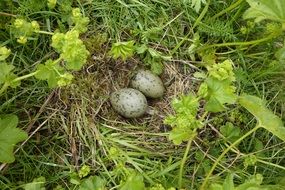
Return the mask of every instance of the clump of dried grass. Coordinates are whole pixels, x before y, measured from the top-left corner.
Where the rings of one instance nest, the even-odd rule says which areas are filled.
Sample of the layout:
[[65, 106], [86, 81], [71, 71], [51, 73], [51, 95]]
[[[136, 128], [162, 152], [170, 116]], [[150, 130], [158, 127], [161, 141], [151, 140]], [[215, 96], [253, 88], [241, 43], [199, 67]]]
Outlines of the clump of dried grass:
[[[112, 92], [121, 88], [128, 87], [129, 81], [134, 71], [139, 68], [144, 68], [143, 64], [138, 60], [134, 58], [124, 62], [112, 59], [106, 55], [102, 56], [97, 56], [93, 55], [88, 64], [83, 71], [77, 73], [74, 81], [71, 86], [57, 90], [53, 103], [49, 106], [51, 110], [57, 110], [60, 112], [54, 116], [50, 122], [56, 125], [62, 126], [62, 132], [67, 134], [69, 138], [67, 148], [74, 164], [78, 167], [88, 157], [92, 157], [93, 164], [97, 157], [91, 154], [101, 154], [107, 156], [108, 152], [108, 148], [112, 143], [108, 145], [102, 145], [111, 142], [100, 142], [104, 137], [113, 133], [120, 136], [120, 138], [131, 139], [134, 146], [142, 147], [161, 156], [172, 154], [177, 148], [167, 139], [167, 133], [171, 129], [170, 126], [165, 125], [163, 121], [165, 117], [173, 112], [171, 105], [172, 99], [178, 97], [182, 94], [186, 94], [194, 90], [195, 86], [192, 76], [193, 70], [179, 62], [166, 63], [164, 71], [161, 77], [166, 87], [166, 91], [162, 99], [148, 99], [150, 109], [149, 113], [140, 118], [132, 119], [127, 119], [117, 114], [112, 108], [109, 101], [109, 96]], [[131, 148], [122, 146], [127, 151]]]

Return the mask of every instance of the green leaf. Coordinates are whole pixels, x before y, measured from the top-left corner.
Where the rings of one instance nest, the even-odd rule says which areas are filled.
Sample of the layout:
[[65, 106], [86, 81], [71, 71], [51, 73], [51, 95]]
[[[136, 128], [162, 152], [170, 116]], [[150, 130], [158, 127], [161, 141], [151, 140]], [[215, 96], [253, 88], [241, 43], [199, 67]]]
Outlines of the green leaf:
[[229, 176], [228, 174], [223, 184], [223, 189], [226, 190], [235, 190], [234, 185], [233, 178], [233, 174], [229, 174]]
[[44, 186], [46, 182], [46, 181], [45, 177], [41, 177], [34, 179], [33, 182], [25, 184], [24, 186], [23, 184], [23, 188], [26, 190], [45, 190], [46, 188]]
[[61, 57], [67, 62], [66, 65], [67, 69], [75, 70], [76, 71], [81, 69], [83, 65], [87, 62], [87, 59], [89, 55], [89, 53], [86, 48], [82, 41], [79, 38], [79, 34], [75, 29], [74, 31], [70, 31], [65, 34], [65, 42], [62, 48], [61, 53]]
[[48, 0], [47, 4], [49, 9], [54, 9], [56, 5], [57, 1], [58, 0]]
[[134, 43], [136, 42], [132, 40], [131, 41], [123, 42], [118, 42], [113, 44], [111, 49], [109, 53], [111, 54], [114, 59], [118, 59], [120, 57], [124, 60], [125, 60], [130, 57], [132, 57], [135, 49]]
[[191, 94], [184, 96], [180, 97], [180, 99], [176, 99], [176, 97], [172, 102], [172, 106], [177, 114], [178, 113], [179, 113], [187, 115], [196, 115], [198, 110], [199, 105], [199, 101], [198, 100], [193, 94]]
[[172, 142], [176, 145], [180, 145], [183, 141], [187, 141], [195, 138], [197, 134], [196, 132], [195, 132], [190, 128], [186, 126], [184, 127], [181, 126], [173, 128], [169, 135], [169, 140], [174, 141]]
[[162, 54], [158, 51], [152, 48], [148, 48], [148, 51], [151, 56], [151, 57], [156, 58], [161, 58]]
[[[161, 184], [157, 184], [149, 188], [146, 189], [148, 190], [166, 190]], [[169, 190], [169, 189], [168, 188], [168, 190]]]
[[261, 184], [263, 180], [263, 176], [261, 174], [257, 174], [253, 176], [248, 180], [246, 181], [242, 184], [235, 188], [237, 189], [234, 190], [268, 190], [268, 188], [264, 187], [261, 186]]
[[237, 97], [235, 93], [235, 88], [233, 85], [234, 80], [235, 82], [235, 77], [233, 72], [233, 68], [232, 66], [233, 64], [231, 60], [225, 60], [225, 61], [219, 64], [214, 64], [207, 67], [208, 71], [208, 75], [204, 82], [200, 86], [198, 93], [198, 95], [206, 99], [206, 103], [205, 107], [207, 111], [212, 112], [217, 112], [224, 111], [226, 107], [225, 108], [225, 104], [234, 104], [236, 100]]
[[206, 83], [208, 88], [207, 91], [206, 101], [207, 100], [206, 106], [206, 110], [212, 112], [218, 112], [226, 110], [224, 104], [234, 104], [236, 101], [237, 97], [235, 93], [235, 88], [231, 85], [231, 81], [227, 80], [228, 79], [223, 80], [219, 80], [212, 77], [208, 78], [205, 82]]
[[144, 44], [140, 46], [136, 46], [136, 52], [137, 54], [141, 54], [145, 53], [148, 49], [147, 45]]
[[79, 190], [103, 190], [105, 189], [106, 181], [101, 178], [97, 176], [90, 176], [90, 177], [84, 180], [80, 185]]
[[4, 62], [5, 63], [0, 63], [0, 84], [2, 84], [6, 82], [7, 82], [8, 77], [11, 75], [12, 71], [14, 68], [14, 66], [6, 63]]
[[236, 140], [240, 137], [240, 128], [236, 127], [233, 126], [235, 125], [231, 124], [233, 123], [227, 122], [225, 126], [224, 124], [220, 129], [221, 134], [226, 137], [226, 139], [230, 141], [230, 142], [234, 142]]
[[17, 78], [17, 75], [16, 75], [12, 72], [14, 68], [14, 66], [6, 63], [7, 62], [4, 62], [0, 63], [0, 85], [4, 83], [9, 87], [9, 86], [13, 88], [15, 88], [20, 85], [20, 81], [15, 81], [13, 80]]
[[81, 12], [79, 8], [74, 8], [72, 11], [72, 16], [71, 18], [72, 22], [76, 25], [73, 28], [73, 30], [77, 30], [80, 33], [86, 32], [87, 30], [87, 26], [89, 22], [90, 21], [88, 17], [84, 17]]
[[4, 46], [5, 47], [0, 47], [0, 61], [4, 61], [11, 53], [11, 50], [7, 48]]
[[150, 65], [151, 65], [151, 71], [156, 74], [159, 75], [163, 72], [163, 68], [164, 68], [163, 64], [159, 61], [157, 61], [153, 60]]
[[55, 61], [51, 60], [48, 60], [44, 63], [46, 64], [39, 64], [37, 67], [37, 69], [35, 77], [40, 80], [45, 80], [48, 82], [48, 86], [51, 88], [60, 87], [68, 85], [72, 82], [73, 76], [69, 73], [62, 73], [64, 72], [64, 68], [58, 65]]
[[205, 79], [206, 78], [206, 74], [203, 72], [195, 72], [193, 76], [196, 78], [201, 79]]
[[276, 136], [284, 141], [285, 141], [285, 128], [283, 125], [282, 120], [266, 107], [265, 103], [266, 102], [261, 99], [255, 96], [247, 95], [243, 95], [239, 97], [238, 102], [244, 107], [252, 114], [254, 115], [257, 120], [259, 125], [272, 133]]
[[218, 80], [226, 80], [230, 82], [236, 81], [235, 80], [235, 76], [233, 70], [233, 62], [230, 60], [226, 60], [222, 62], [222, 63], [210, 65], [208, 68], [208, 70], [209, 76]]
[[192, 38], [193, 42], [189, 47], [187, 50], [187, 52], [190, 56], [191, 60], [195, 60], [195, 54], [197, 49], [200, 45], [200, 37], [199, 33], [195, 32], [197, 33], [194, 33], [193, 40]]
[[222, 185], [220, 184], [219, 184], [213, 183], [215, 184], [211, 184], [209, 188], [209, 190], [224, 190]]
[[148, 30], [143, 31], [139, 31], [140, 34], [141, 32], [141, 41], [145, 43], [148, 43], [150, 41], [159, 41], [161, 39], [160, 36], [163, 32], [164, 27], [159, 26], [157, 27], [153, 27], [146, 29]]
[[[216, 53], [216, 49], [212, 48], [208, 49], [202, 51], [198, 51], [198, 55], [199, 55], [204, 63], [203, 62], [203, 66], [212, 66], [216, 64], [216, 58], [217, 60]], [[195, 58], [194, 56], [191, 57]]]
[[173, 128], [169, 135], [169, 139], [173, 141], [174, 144], [178, 145], [182, 143], [182, 141], [187, 141], [193, 138], [197, 135], [196, 130], [202, 127], [203, 125], [201, 121], [196, 119], [199, 104], [198, 100], [194, 95], [190, 94], [186, 96], [183, 96], [179, 99], [174, 99], [172, 102], [172, 106], [176, 113], [175, 115], [170, 115], [165, 118], [164, 122], [167, 124], [171, 125]]
[[225, 108], [221, 102], [219, 102], [219, 101], [215, 96], [211, 96], [211, 98], [210, 96], [207, 102], [206, 101], [205, 109], [210, 112], [220, 112], [225, 110]]
[[134, 172], [132, 172], [130, 176], [128, 176], [127, 180], [121, 185], [120, 190], [145, 190], [145, 185], [144, 183], [143, 176]]
[[37, 21], [35, 21], [29, 22], [23, 19], [17, 18], [14, 22], [11, 28], [11, 32], [17, 39], [18, 37], [17, 42], [23, 44], [24, 44], [27, 42], [28, 38], [32, 36], [33, 34], [38, 33], [38, 32], [40, 29], [40, 27]]
[[192, 0], [191, 8], [192, 7], [198, 14], [201, 8], [201, 4], [203, 3], [204, 5], [206, 2], [206, 0]]
[[76, 185], [80, 185], [81, 183], [81, 178], [80, 180], [79, 176], [77, 172], [72, 172], [70, 173], [69, 174], [69, 178], [70, 176], [69, 182], [72, 184]]
[[159, 75], [163, 72], [164, 65], [163, 64], [163, 60], [168, 61], [172, 59], [172, 57], [170, 56], [164, 55], [160, 52], [150, 47], [149, 48], [146, 44], [140, 45], [142, 46], [137, 47], [136, 51], [138, 54], [142, 54], [144, 56], [143, 61], [144, 59], [144, 64], [149, 66], [151, 67], [151, 71], [156, 74]]
[[63, 70], [63, 68], [61, 67], [53, 61], [52, 60], [48, 60], [44, 63], [46, 64], [39, 64], [37, 67], [37, 73], [35, 76], [37, 79], [42, 80], [47, 80], [49, 88], [53, 88], [58, 86], [58, 82], [60, 79], [60, 72], [64, 71]]
[[79, 32], [76, 30], [71, 30], [65, 34], [61, 33], [57, 33], [52, 36], [52, 42], [51, 46], [55, 48], [60, 54], [61, 52], [61, 58], [65, 60], [67, 69], [74, 70], [80, 70], [82, 67], [87, 61], [87, 59], [89, 55], [89, 53], [86, 48], [82, 41], [82, 40], [79, 39]]
[[58, 79], [57, 84], [59, 87], [66, 86], [70, 84], [71, 84], [71, 83], [73, 79], [74, 78], [72, 74], [68, 73], [63, 73], [65, 74], [60, 75]]
[[264, 151], [262, 151], [264, 148], [263, 142], [260, 140], [256, 138], [254, 140], [254, 150], [252, 151], [257, 152], [256, 155], [260, 157], [265, 157], [265, 155]]
[[216, 183], [210, 185], [209, 190], [279, 190], [283, 189], [283, 186], [275, 185], [261, 185], [263, 180], [263, 178], [261, 174], [257, 174], [253, 176], [252, 176], [242, 184], [236, 187], [234, 187], [233, 179], [233, 175], [231, 174], [232, 175], [228, 175], [224, 181], [223, 185]]
[[13, 115], [4, 115], [0, 116], [0, 162], [6, 163], [10, 163], [14, 162], [15, 159], [13, 153], [14, 146], [19, 142], [20, 142], [24, 140], [28, 137], [27, 133], [20, 129], [16, 128], [18, 124], [18, 120], [17, 116]]
[[87, 177], [85, 176], [89, 175], [90, 171], [91, 170], [89, 166], [85, 165], [83, 165], [80, 169], [78, 173], [78, 175], [80, 178]]
[[57, 50], [59, 52], [61, 52], [65, 44], [65, 34], [61, 33], [55, 33], [52, 37], [52, 42], [51, 46]]
[[256, 22], [259, 22], [266, 19], [274, 21], [279, 21], [277, 22], [285, 23], [285, 1], [283, 0], [247, 0], [248, 4], [249, 2], [250, 8], [244, 13], [243, 18], [245, 19], [249, 19], [254, 18]]
[[275, 53], [275, 57], [281, 62], [284, 63], [285, 61], [285, 46], [281, 48]]
[[21, 81], [15, 81], [14, 78], [15, 80], [18, 76], [13, 73], [10, 73], [6, 78], [6, 82], [8, 83], [10, 87], [14, 88], [18, 87], [21, 83]]

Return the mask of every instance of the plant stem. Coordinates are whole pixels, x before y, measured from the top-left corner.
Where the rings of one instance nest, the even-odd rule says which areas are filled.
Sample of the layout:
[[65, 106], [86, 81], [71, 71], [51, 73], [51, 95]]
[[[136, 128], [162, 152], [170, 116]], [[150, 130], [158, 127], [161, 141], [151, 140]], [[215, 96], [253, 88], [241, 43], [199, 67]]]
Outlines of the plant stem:
[[220, 16], [234, 9], [244, 1], [245, 0], [239, 0], [237, 1], [229, 6], [229, 7], [216, 14], [211, 18], [212, 20], [215, 19]]
[[219, 47], [232, 46], [246, 46], [260, 43], [266, 41], [270, 40], [275, 37], [274, 36], [270, 36], [268, 37], [256, 40], [243, 42], [231, 42], [218, 44], [214, 44], [202, 47], [197, 50], [197, 51], [201, 51], [207, 49], [215, 47]]
[[38, 31], [37, 33], [50, 35], [54, 35], [54, 33], [52, 32], [42, 31]]
[[[35, 75], [40, 71], [35, 71], [35, 72], [27, 74], [28, 75], [24, 75], [16, 78], [11, 81], [7, 82], [4, 83], [0, 90], [0, 95], [9, 87], [11, 83], [17, 82], [33, 76]], [[52, 63], [55, 65], [61, 60], [63, 59], [60, 57]], [[57, 71], [59, 70], [54, 69], [59, 73], [57, 74], [62, 75]]]
[[190, 151], [191, 145], [193, 138], [192, 138], [188, 141], [186, 149], [181, 162], [179, 172], [178, 185], [180, 190], [182, 187], [182, 183], [183, 169], [186, 162], [189, 151]]
[[218, 164], [229, 150], [230, 150], [239, 143], [254, 132], [261, 127], [260, 125], [256, 125], [254, 128], [247, 132], [247, 133], [237, 140], [232, 144], [225, 149], [222, 153], [217, 159], [208, 173], [202, 184], [200, 188], [200, 190], [205, 190], [205, 186], [207, 185], [207, 181], [208, 182], [211, 175], [215, 169]]
[[24, 75], [20, 77], [15, 78], [17, 79], [12, 80], [12, 82], [15, 82], [20, 81], [27, 78], [31, 77], [37, 74], [38, 72], [39, 71], [35, 71], [35, 72], [27, 74], [28, 75]]
[[10, 13], [0, 12], [0, 15], [6, 16], [17, 17], [16, 15]]
[[280, 169], [285, 170], [285, 167], [279, 165], [269, 162], [259, 159], [257, 159], [258, 162], [272, 166], [273, 166]]

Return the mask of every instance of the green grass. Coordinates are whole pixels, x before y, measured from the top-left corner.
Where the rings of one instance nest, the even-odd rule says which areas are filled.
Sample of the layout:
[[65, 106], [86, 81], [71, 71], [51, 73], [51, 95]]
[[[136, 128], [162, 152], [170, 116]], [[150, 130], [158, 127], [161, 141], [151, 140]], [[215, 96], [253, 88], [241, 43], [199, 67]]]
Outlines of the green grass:
[[[128, 177], [133, 170], [142, 175], [147, 187], [162, 184], [165, 188], [178, 187], [179, 171], [187, 143], [176, 146], [167, 138], [171, 128], [163, 123], [164, 118], [173, 112], [170, 104], [172, 99], [188, 92], [196, 92], [200, 81], [193, 76], [193, 72], [204, 70], [205, 62], [209, 56], [194, 54], [195, 60], [191, 60], [188, 50], [193, 41], [194, 32], [200, 32], [200, 43], [209, 45], [250, 41], [262, 38], [263, 25], [259, 23], [251, 34], [245, 35], [240, 34], [240, 27], [247, 24], [240, 16], [248, 6], [244, 1], [234, 9], [219, 16], [219, 13], [231, 5], [232, 0], [213, 2], [203, 17], [191, 8], [191, 1], [169, 1], [165, 0], [123, 1], [80, 0], [72, 2], [72, 7], [80, 7], [91, 20], [87, 33], [81, 36], [92, 56], [84, 69], [75, 73], [75, 80], [70, 86], [57, 89], [48, 89], [45, 83], [32, 78], [25, 81], [16, 89], [9, 89], [5, 95], [0, 97], [0, 114], [15, 113], [20, 117], [20, 128], [28, 130], [31, 137], [24, 145], [18, 145], [19, 150], [15, 155], [17, 161], [2, 168], [0, 172], [0, 189], [15, 189], [41, 176], [46, 178], [46, 189], [53, 189], [59, 185], [66, 189], [78, 189], [77, 185], [71, 180], [84, 164], [91, 167], [90, 175], [96, 175], [106, 180], [108, 189], [117, 189]], [[125, 119], [117, 115], [111, 108], [108, 98], [112, 91], [126, 86], [133, 71], [141, 67], [148, 68], [143, 62], [143, 58], [136, 55], [124, 62], [120, 60], [113, 60], [108, 53], [113, 42], [135, 40], [137, 44], [145, 44], [167, 55], [172, 55], [174, 61], [164, 61], [163, 81], [168, 83], [166, 95], [162, 100], [149, 101], [156, 114], [137, 119]], [[236, 83], [238, 94], [247, 93], [266, 99], [270, 109], [285, 122], [284, 66], [279, 63], [272, 64], [275, 52], [283, 42], [284, 35], [279, 38], [251, 46], [229, 46], [216, 47], [214, 59], [218, 62], [230, 58], [235, 64]], [[258, 173], [263, 175], [265, 184], [274, 184], [285, 180], [285, 144], [267, 131], [258, 130], [236, 146], [233, 150], [229, 151], [217, 166], [209, 181], [222, 183], [228, 173], [234, 172], [236, 184], [242, 183], [252, 175]], [[229, 121], [239, 128], [242, 136], [256, 125], [255, 119], [241, 107], [231, 107], [225, 113], [211, 114], [207, 119], [208, 125], [200, 131], [198, 136], [192, 143], [183, 168], [182, 187], [186, 189], [198, 189], [213, 164], [229, 144], [221, 137], [220, 128]], [[16, 73], [22, 75], [34, 71], [34, 66], [56, 56], [50, 45], [50, 36], [40, 35], [33, 41], [24, 46], [19, 45], [5, 26], [14, 18], [0, 15], [1, 19], [1, 44], [5, 44], [13, 50], [11, 61], [17, 69]], [[26, 0], [19, 3], [6, 2], [0, 8], [9, 5], [7, 9], [1, 10], [14, 15], [19, 15], [40, 21], [42, 29], [54, 31], [57, 27], [64, 31], [68, 29], [67, 18], [68, 6], [48, 11], [44, 0], [40, 3]], [[244, 167], [244, 160], [248, 154], [255, 154], [259, 161], [253, 166]], [[69, 0], [60, 0], [59, 4], [68, 5]], [[193, 27], [198, 18], [202, 19], [194, 29]], [[213, 15], [218, 15], [217, 20], [212, 20]]]

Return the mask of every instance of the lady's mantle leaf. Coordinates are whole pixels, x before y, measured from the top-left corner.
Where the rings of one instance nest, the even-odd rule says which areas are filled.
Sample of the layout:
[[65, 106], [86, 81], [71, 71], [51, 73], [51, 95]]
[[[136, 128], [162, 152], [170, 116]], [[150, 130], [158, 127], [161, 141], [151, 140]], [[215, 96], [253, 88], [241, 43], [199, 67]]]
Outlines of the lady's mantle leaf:
[[144, 190], [145, 188], [144, 179], [143, 181], [143, 176], [135, 172], [132, 172], [131, 174], [122, 185], [120, 188], [120, 190], [132, 190], [130, 189], [137, 190]]
[[17, 116], [13, 115], [5, 115], [0, 117], [0, 162], [7, 163], [12, 163], [15, 159], [13, 155], [13, 149], [15, 145], [19, 142], [24, 140], [28, 137], [26, 133], [20, 129], [16, 128], [18, 123], [18, 120]]
[[274, 114], [271, 110], [267, 109], [264, 101], [259, 98], [255, 96], [247, 95], [243, 95], [239, 97], [239, 103], [255, 116], [257, 120], [259, 125], [272, 133], [276, 136], [285, 141], [285, 128], [280, 118]]
[[51, 46], [55, 48], [60, 54], [61, 52], [61, 58], [62, 58], [66, 61], [66, 65], [67, 69], [74, 70], [80, 70], [86, 62], [89, 55], [89, 53], [86, 48], [82, 41], [79, 37], [79, 32], [76, 30], [71, 30], [73, 31], [69, 31], [65, 34], [61, 33], [57, 33], [52, 36], [52, 42]]
[[212, 112], [217, 112], [224, 111], [226, 107], [225, 105], [228, 104], [234, 104], [236, 100], [235, 87], [233, 83], [235, 80], [235, 76], [233, 70], [233, 64], [231, 60], [226, 60], [221, 63], [212, 65], [206, 69], [208, 69], [208, 75], [204, 82], [200, 86], [198, 93], [198, 95], [206, 99], [206, 105], [205, 107], [207, 111]]
[[106, 184], [105, 180], [97, 176], [90, 176], [89, 178], [85, 179], [82, 183], [79, 188], [79, 190], [104, 190], [105, 188], [105, 184]]
[[189, 139], [194, 139], [196, 137], [197, 133], [197, 132], [194, 131], [190, 128], [186, 126], [184, 127], [185, 126], [181, 126], [177, 127], [173, 128], [174, 129], [170, 132], [169, 136], [169, 140], [172, 140], [175, 145], [179, 145], [184, 141], [191, 140]]
[[279, 21], [277, 22], [285, 23], [285, 1], [283, 0], [247, 0], [248, 4], [249, 2], [250, 7], [244, 14], [243, 16], [245, 20], [246, 19], [255, 18], [255, 21], [258, 22], [266, 19], [274, 21]]
[[231, 141], [229, 142], [233, 142], [237, 140], [240, 136], [240, 129], [239, 127], [235, 127], [232, 123], [228, 122], [226, 124], [220, 127], [220, 131], [223, 136], [225, 136], [226, 140]]
[[207, 103], [206, 104], [206, 110], [212, 112], [219, 112], [225, 110], [225, 108], [224, 104], [234, 104], [236, 100], [235, 89], [233, 85], [232, 87], [231, 81], [227, 80], [218, 80], [211, 77], [207, 79], [206, 79], [205, 83], [207, 84], [208, 88], [208, 93], [206, 99], [208, 99]]
[[0, 61], [4, 61], [11, 53], [11, 50], [7, 48], [4, 46], [2, 47], [0, 47]]
[[234, 186], [233, 178], [233, 174], [229, 174], [226, 178], [223, 184], [223, 189], [226, 190], [234, 190], [235, 189]]
[[0, 75], [0, 84], [2, 84], [7, 81], [7, 77], [8, 79], [10, 74], [11, 76], [12, 71], [14, 68], [14, 66], [6, 63], [4, 62], [5, 63], [0, 63], [0, 72], [1, 70]]
[[36, 73], [35, 77], [40, 80], [45, 80], [48, 82], [48, 86], [51, 88], [59, 87], [69, 85], [71, 82], [73, 78], [73, 76], [69, 73], [64, 73], [64, 68], [60, 66], [55, 62], [51, 60], [48, 60], [44, 63], [46, 64], [39, 64], [37, 68], [37, 75]]
[[171, 115], [167, 116], [164, 120], [165, 124], [171, 125], [173, 129], [172, 130], [169, 135], [169, 139], [173, 141], [174, 144], [178, 145], [182, 143], [182, 141], [187, 141], [194, 138], [197, 135], [196, 130], [202, 127], [203, 127], [203, 125], [201, 121], [197, 119], [196, 118], [198, 108], [199, 104], [198, 100], [194, 95], [190, 94], [186, 96], [182, 96], [180, 99], [174, 99], [172, 102], [172, 106], [176, 113], [175, 115]]
[[198, 14], [200, 10], [201, 9], [201, 5], [206, 3], [206, 0], [192, 0], [191, 6]]
[[35, 178], [31, 183], [26, 183], [28, 184], [23, 185], [24, 190], [46, 190], [46, 188], [44, 186], [46, 182], [46, 181], [45, 177], [37, 177], [39, 178]]

